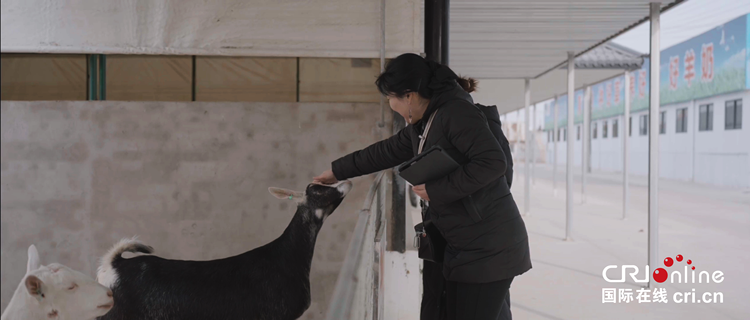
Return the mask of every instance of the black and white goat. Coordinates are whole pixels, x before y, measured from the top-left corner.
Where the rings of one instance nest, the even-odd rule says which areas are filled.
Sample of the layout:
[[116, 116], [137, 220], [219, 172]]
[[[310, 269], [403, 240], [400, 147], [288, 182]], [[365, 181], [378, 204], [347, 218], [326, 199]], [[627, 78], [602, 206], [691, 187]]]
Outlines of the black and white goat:
[[282, 235], [270, 243], [239, 255], [218, 260], [204, 261], [170, 260], [151, 255], [143, 255], [127, 259], [120, 256], [125, 252], [152, 253], [152, 248], [134, 240], [124, 240], [115, 245], [103, 258], [97, 276], [98, 282], [113, 289], [116, 304], [111, 311], [100, 319], [114, 320], [171, 319], [177, 320], [202, 319], [297, 319], [307, 310], [311, 301], [309, 276], [316, 238], [325, 220], [340, 204], [352, 187], [351, 181], [343, 181], [331, 186], [309, 184], [304, 193], [278, 188], [269, 188], [270, 192], [279, 199], [290, 199], [298, 203], [295, 215]]

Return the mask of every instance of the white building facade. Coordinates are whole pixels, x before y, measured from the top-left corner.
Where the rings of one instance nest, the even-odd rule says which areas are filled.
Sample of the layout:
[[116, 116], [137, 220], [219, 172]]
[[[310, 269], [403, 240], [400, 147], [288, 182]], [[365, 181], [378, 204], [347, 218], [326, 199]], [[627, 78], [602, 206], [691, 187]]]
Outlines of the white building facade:
[[[750, 187], [750, 118], [743, 105], [750, 103], [750, 63], [748, 59], [749, 15], [744, 15], [696, 37], [661, 51], [660, 128], [659, 146], [660, 152], [659, 173], [662, 178], [724, 186], [745, 188]], [[629, 172], [634, 175], [648, 175], [648, 118], [648, 60], [641, 69], [629, 72], [631, 87], [625, 88], [623, 75], [590, 86], [591, 96], [588, 101], [591, 111], [589, 164], [592, 171], [621, 172], [623, 167], [623, 136], [628, 133], [629, 153]], [[575, 129], [566, 135], [566, 95], [545, 104], [546, 156], [547, 163], [553, 163], [553, 149], [557, 143], [557, 165], [564, 165], [566, 160], [566, 137], [575, 138], [574, 164], [580, 168], [583, 155], [581, 138], [584, 92], [583, 88], [576, 92]], [[624, 120], [624, 96], [627, 91], [631, 98], [631, 113], [629, 121]], [[554, 135], [554, 107], [558, 108], [558, 134]]]

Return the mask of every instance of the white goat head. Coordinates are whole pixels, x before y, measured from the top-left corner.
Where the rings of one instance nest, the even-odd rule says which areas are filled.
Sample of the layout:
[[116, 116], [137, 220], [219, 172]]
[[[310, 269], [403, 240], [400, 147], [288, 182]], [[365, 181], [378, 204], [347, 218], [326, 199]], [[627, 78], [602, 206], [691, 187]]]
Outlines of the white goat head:
[[107, 313], [112, 307], [114, 303], [111, 290], [99, 284], [92, 278], [58, 263], [53, 263], [45, 266], [41, 265], [39, 255], [35, 246], [31, 245], [28, 250], [27, 272], [9, 305], [3, 314], [3, 319], [30, 319], [85, 320], [94, 319]]

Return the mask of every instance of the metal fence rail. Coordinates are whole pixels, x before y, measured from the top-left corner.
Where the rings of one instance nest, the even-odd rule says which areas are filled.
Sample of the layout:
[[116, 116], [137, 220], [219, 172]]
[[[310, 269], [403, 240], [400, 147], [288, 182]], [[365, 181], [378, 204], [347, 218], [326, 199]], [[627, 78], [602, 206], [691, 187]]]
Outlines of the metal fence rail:
[[358, 219], [352, 239], [347, 250], [345, 259], [336, 284], [326, 316], [327, 320], [354, 319], [382, 319], [383, 315], [383, 271], [382, 258], [386, 245], [384, 236], [386, 229], [384, 209], [385, 207], [387, 184], [383, 183], [385, 172], [379, 172], [369, 190], [362, 209], [358, 213]]

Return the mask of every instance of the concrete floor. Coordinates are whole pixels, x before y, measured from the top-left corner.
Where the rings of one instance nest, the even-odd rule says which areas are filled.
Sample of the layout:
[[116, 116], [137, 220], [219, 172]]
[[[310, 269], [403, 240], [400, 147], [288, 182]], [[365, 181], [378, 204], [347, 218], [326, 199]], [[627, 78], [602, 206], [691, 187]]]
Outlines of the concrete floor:
[[[552, 166], [539, 165], [536, 169], [536, 183], [532, 186], [531, 213], [525, 219], [530, 238], [533, 269], [515, 280], [511, 290], [513, 315], [517, 319], [549, 319], [553, 320], [606, 319], [750, 319], [750, 272], [745, 271], [750, 263], [750, 190], [730, 189], [679, 181], [659, 180], [659, 259], [681, 255], [692, 260], [697, 272], [721, 270], [724, 274], [724, 282], [718, 283], [672, 284], [670, 279], [658, 286], [667, 290], [668, 303], [628, 303], [604, 304], [602, 298], [602, 288], [632, 289], [634, 299], [640, 286], [631, 280], [624, 283], [607, 283], [601, 275], [606, 265], [637, 265], [641, 270], [637, 278], [644, 278], [643, 269], [647, 263], [647, 195], [646, 176], [631, 176], [631, 193], [630, 208], [627, 219], [622, 220], [622, 173], [595, 173], [588, 176], [586, 203], [581, 205], [580, 167], [575, 169], [573, 228], [572, 241], [565, 241], [565, 167], [558, 167], [557, 194], [553, 191]], [[723, 303], [700, 303], [678, 304], [673, 299], [676, 292], [692, 292], [693, 288], [700, 298], [704, 292], [722, 292], [724, 299]], [[518, 163], [512, 191], [520, 207], [524, 207], [524, 169], [522, 163]], [[685, 260], [669, 268], [658, 264], [669, 272], [684, 269]], [[619, 278], [619, 269], [608, 272], [610, 277]]]

